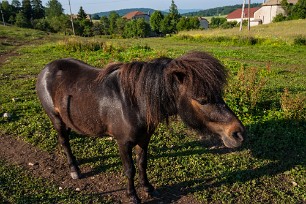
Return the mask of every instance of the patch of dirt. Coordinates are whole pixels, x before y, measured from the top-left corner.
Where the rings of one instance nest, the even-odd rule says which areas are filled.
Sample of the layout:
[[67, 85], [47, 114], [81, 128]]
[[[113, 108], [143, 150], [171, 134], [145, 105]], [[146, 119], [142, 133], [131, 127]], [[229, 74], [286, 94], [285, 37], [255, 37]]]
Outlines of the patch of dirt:
[[[76, 180], [71, 179], [65, 158], [56, 154], [51, 154], [41, 150], [21, 140], [16, 139], [10, 136], [5, 135], [0, 137], [0, 142], [1, 146], [0, 151], [0, 158], [11, 164], [20, 166], [29, 172], [33, 176], [42, 178], [52, 182], [63, 188], [77, 189], [80, 191], [93, 195], [100, 195], [104, 197], [111, 198], [116, 203], [128, 203], [128, 199], [126, 198], [125, 189], [126, 178], [121, 173], [103, 173], [95, 174], [93, 170], [89, 167], [80, 167], [81, 169], [82, 175], [89, 175], [84, 178]], [[148, 198], [140, 187], [137, 187], [137, 191], [143, 203], [200, 203], [191, 196], [186, 195], [186, 192], [179, 192], [181, 191], [179, 187], [172, 188], [170, 185], [157, 190], [160, 194], [160, 198]]]

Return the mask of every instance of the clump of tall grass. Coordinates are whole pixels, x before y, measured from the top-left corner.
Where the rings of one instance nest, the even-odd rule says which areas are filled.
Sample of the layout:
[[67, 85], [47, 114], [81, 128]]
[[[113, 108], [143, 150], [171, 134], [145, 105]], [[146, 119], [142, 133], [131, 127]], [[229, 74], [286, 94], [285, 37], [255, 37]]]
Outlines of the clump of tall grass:
[[304, 120], [306, 119], [306, 108], [305, 106], [306, 96], [301, 94], [293, 94], [286, 88], [285, 88], [283, 93], [282, 93], [280, 101], [281, 105], [281, 107], [285, 115], [285, 117], [289, 119]]
[[93, 39], [86, 40], [82, 39], [82, 40], [74, 38], [68, 38], [70, 39], [66, 39], [59, 42], [58, 45], [66, 50], [72, 51], [75, 52], [94, 51], [98, 51], [101, 50], [108, 53], [112, 53], [114, 51], [118, 51], [118, 49], [123, 49], [119, 47], [116, 47], [112, 44], [102, 41], [100, 41]]
[[225, 98], [227, 102], [235, 112], [239, 113], [237, 114], [249, 113], [255, 110], [257, 105], [262, 99], [262, 93], [268, 79], [263, 75], [259, 69], [254, 67], [248, 68], [242, 66], [235, 76], [232, 77], [225, 91]]
[[298, 36], [294, 38], [294, 40], [293, 44], [296, 45], [306, 45], [306, 36]]
[[202, 42], [219, 43], [227, 45], [253, 45], [260, 44], [266, 41], [264, 40], [266, 39], [260, 39], [255, 37], [249, 36], [222, 36], [224, 35], [216, 36], [206, 36], [196, 35], [194, 36], [190, 35], [182, 34], [174, 37], [175, 38], [180, 40], [184, 40], [198, 42]]

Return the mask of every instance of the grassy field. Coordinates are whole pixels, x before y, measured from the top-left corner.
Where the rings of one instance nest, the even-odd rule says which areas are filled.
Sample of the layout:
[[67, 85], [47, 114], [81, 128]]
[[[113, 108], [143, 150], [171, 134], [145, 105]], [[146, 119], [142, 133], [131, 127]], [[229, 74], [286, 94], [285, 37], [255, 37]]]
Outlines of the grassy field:
[[[225, 99], [228, 104], [238, 115], [248, 130], [248, 139], [238, 151], [230, 152], [212, 148], [195, 133], [186, 128], [179, 120], [174, 119], [169, 128], [164, 124], [160, 125], [153, 137], [149, 149], [148, 175], [154, 186], [161, 190], [176, 189], [184, 195], [192, 196], [201, 203], [306, 203], [306, 103], [306, 46], [294, 42], [297, 37], [305, 39], [305, 20], [300, 20], [256, 27], [249, 33], [239, 33], [235, 30], [192, 31], [165, 38], [131, 39], [107, 39], [97, 37], [89, 39], [44, 34], [40, 32], [0, 26], [0, 53], [7, 53], [17, 48], [18, 56], [9, 57], [0, 68], [0, 116], [7, 112], [12, 115], [11, 119], [0, 117], [0, 135], [11, 135], [48, 152], [56, 151], [56, 135], [48, 119], [42, 110], [35, 93], [36, 76], [46, 63], [59, 58], [74, 57], [101, 68], [109, 62], [118, 61], [128, 62], [135, 60], [146, 60], [161, 56], [176, 57], [191, 50], [207, 51], [219, 59], [230, 71], [229, 83], [225, 91]], [[58, 191], [58, 184], [50, 182], [46, 185], [42, 178], [33, 177], [29, 172], [0, 158], [0, 202], [19, 203], [88, 203], [110, 202], [108, 199], [91, 197], [85, 192], [76, 192], [71, 189]], [[71, 141], [75, 156], [81, 160], [98, 157], [101, 153], [109, 156], [99, 160], [92, 160], [80, 167], [101, 168], [102, 172], [117, 173], [122, 171], [119, 156], [113, 152], [118, 152], [114, 141], [81, 137], [74, 134]], [[257, 41], [253, 44], [249, 39], [250, 35]], [[26, 197], [33, 197], [30, 201], [25, 200]]]

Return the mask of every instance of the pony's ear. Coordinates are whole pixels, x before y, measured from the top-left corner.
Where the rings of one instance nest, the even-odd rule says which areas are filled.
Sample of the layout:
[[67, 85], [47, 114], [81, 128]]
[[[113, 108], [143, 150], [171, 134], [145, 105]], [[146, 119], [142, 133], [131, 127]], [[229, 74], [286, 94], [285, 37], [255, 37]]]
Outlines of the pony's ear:
[[183, 84], [186, 76], [186, 74], [182, 72], [178, 71], [174, 71], [172, 74], [173, 78], [180, 84]]

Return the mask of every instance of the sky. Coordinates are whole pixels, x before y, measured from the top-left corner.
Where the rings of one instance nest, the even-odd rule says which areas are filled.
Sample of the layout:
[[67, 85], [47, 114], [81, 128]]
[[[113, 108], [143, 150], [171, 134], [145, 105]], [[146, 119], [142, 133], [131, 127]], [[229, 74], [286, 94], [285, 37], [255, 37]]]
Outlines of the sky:
[[[90, 14], [105, 11], [109, 11], [122, 9], [129, 8], [151, 8], [157, 10], [168, 10], [171, 4], [171, 0], [70, 0], [71, 5], [72, 13], [77, 13], [81, 5], [86, 13]], [[178, 9], [201, 9], [201, 10], [223, 6], [233, 5], [238, 4], [242, 4], [243, 0], [174, 0], [175, 4], [177, 5]], [[62, 5], [65, 13], [69, 13], [69, 0], [58, 0]], [[251, 3], [263, 3], [263, 0], [252, 0]], [[50, 0], [42, 0], [44, 6]]]

